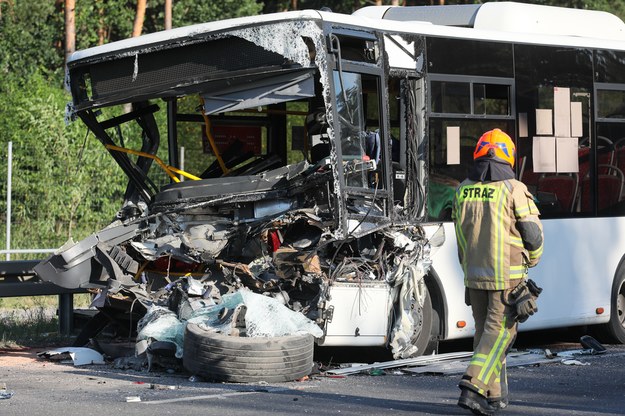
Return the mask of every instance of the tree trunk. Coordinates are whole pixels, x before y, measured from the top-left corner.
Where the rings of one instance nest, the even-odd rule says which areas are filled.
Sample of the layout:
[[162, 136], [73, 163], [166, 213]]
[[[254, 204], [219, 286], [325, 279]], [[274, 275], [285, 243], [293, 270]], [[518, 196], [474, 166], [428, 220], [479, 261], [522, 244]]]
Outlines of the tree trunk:
[[97, 13], [98, 17], [98, 27], [97, 31], [98, 39], [98, 45], [102, 45], [104, 44], [107, 37], [107, 32], [105, 24], [104, 13], [104, 9], [100, 6]]
[[172, 29], [172, 0], [165, 0], [165, 14], [164, 12], [165, 19], [164, 24], [165, 30], [169, 30]]
[[65, 18], [65, 61], [66, 65], [69, 57], [75, 50], [76, 40], [75, 17], [75, 0], [65, 0], [65, 6], [64, 10]]
[[132, 37], [136, 37], [141, 35], [144, 22], [146, 8], [147, 4], [147, 0], [137, 0], [137, 5], [135, 18], [132, 33]]

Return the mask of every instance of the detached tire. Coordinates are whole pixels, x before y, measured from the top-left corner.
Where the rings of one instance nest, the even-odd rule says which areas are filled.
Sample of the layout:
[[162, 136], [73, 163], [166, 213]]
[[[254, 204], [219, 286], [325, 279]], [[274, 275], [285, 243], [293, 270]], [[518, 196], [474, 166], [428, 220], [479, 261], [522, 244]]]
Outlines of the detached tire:
[[183, 365], [185, 369], [193, 374], [215, 381], [236, 382], [246, 383], [263, 381], [270, 382], [283, 382], [295, 380], [310, 374], [313, 364], [314, 338], [309, 334], [266, 338], [262, 337], [243, 337], [229, 336], [205, 330], [195, 324], [188, 324], [185, 331], [184, 344]]

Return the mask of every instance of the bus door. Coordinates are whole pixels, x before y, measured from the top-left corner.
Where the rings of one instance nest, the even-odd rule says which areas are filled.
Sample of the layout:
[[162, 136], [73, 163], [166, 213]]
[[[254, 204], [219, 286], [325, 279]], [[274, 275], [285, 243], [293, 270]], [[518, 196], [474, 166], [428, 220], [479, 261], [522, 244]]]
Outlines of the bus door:
[[329, 35], [330, 54], [329, 60], [331, 91], [330, 98], [333, 111], [333, 147], [336, 153], [335, 176], [339, 190], [339, 211], [340, 229], [344, 237], [359, 237], [389, 224], [393, 199], [391, 193], [387, 106], [381, 104], [387, 102], [387, 92], [384, 86], [384, 74], [380, 54], [380, 44], [374, 35], [361, 34], [364, 32], [335, 32]]
[[425, 211], [425, 203], [427, 168], [426, 94], [425, 61], [425, 36], [402, 36], [391, 34], [384, 34], [385, 50], [389, 60], [389, 69], [388, 85], [392, 178], [394, 205], [394, 216], [393, 220], [395, 224], [414, 224], [422, 221]]
[[625, 212], [625, 76], [622, 69], [625, 64], [625, 53], [621, 51], [603, 50], [596, 50], [594, 54], [595, 81], [594, 86], [594, 114], [596, 131], [597, 157], [596, 183], [597, 189], [595, 201], [598, 216], [622, 216]]
[[[381, 104], [388, 102], [381, 55], [381, 47], [376, 36], [364, 32], [334, 31], [328, 37], [329, 52], [327, 80], [330, 86], [330, 102], [332, 131], [331, 136], [333, 153], [330, 157], [335, 179], [334, 187], [338, 201], [338, 226], [336, 231], [337, 237], [346, 240], [346, 245], [353, 244], [364, 249], [374, 241], [373, 232], [390, 226], [393, 199], [391, 185], [387, 106]], [[325, 337], [320, 343], [324, 345], [357, 345], [362, 346], [383, 345], [388, 341], [389, 327], [388, 317], [392, 307], [392, 290], [381, 275], [378, 279], [351, 279], [345, 276], [331, 284], [328, 308], [334, 312], [325, 329]]]

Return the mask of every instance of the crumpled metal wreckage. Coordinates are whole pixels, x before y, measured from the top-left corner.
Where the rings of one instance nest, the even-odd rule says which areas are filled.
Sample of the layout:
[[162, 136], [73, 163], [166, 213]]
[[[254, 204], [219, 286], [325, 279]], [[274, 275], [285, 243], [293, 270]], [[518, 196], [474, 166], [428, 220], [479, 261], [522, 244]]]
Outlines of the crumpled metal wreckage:
[[143, 344], [138, 350], [146, 350], [145, 342], [170, 341], [176, 345], [176, 357], [182, 358], [186, 323], [196, 323], [218, 333], [231, 334], [238, 326], [232, 322], [232, 311], [243, 305], [247, 310], [243, 332], [247, 336], [277, 336], [305, 332], [318, 339], [323, 339], [325, 326], [331, 318], [332, 309], [327, 308], [331, 286], [337, 282], [386, 282], [396, 301], [397, 318], [390, 334], [390, 342], [395, 358], [406, 358], [418, 354], [414, 344], [414, 334], [419, 332], [423, 317], [418, 314], [425, 297], [424, 276], [429, 266], [429, 257], [423, 251], [425, 238], [418, 227], [393, 228], [389, 226], [359, 238], [337, 240], [323, 220], [330, 214], [319, 209], [297, 209], [251, 223], [238, 223], [216, 216], [209, 216], [195, 204], [181, 203], [169, 210], [151, 213], [145, 208], [122, 211], [136, 213], [131, 217], [121, 218], [103, 230], [77, 243], [71, 243], [37, 267], [39, 274], [54, 272], [63, 282], [63, 269], [72, 285], [79, 274], [81, 287], [95, 287], [100, 292], [93, 302], [109, 315], [113, 304], [128, 316], [129, 311], [138, 313], [137, 342]]
[[[350, 313], [358, 314], [380, 299], [367, 299], [367, 284], [377, 284], [391, 301], [382, 306], [383, 319], [395, 318], [387, 336], [395, 358], [400, 359], [423, 353], [415, 346], [415, 339], [425, 330], [428, 338], [430, 329], [424, 329], [424, 302], [428, 301], [424, 278], [430, 266], [430, 243], [420, 226], [379, 224], [374, 231], [343, 238], [336, 236], [335, 219], [328, 206], [320, 203], [327, 195], [315, 195], [305, 183], [318, 182], [320, 175], [329, 179], [324, 171], [312, 170], [306, 162], [266, 174], [274, 193], [282, 195], [272, 208], [271, 199], [260, 193], [233, 194], [221, 198], [205, 199], [195, 197], [194, 183], [173, 184], [158, 195], [150, 207], [145, 204], [126, 205], [111, 225], [77, 243], [70, 241], [49, 258], [36, 266], [37, 273], [61, 286], [94, 288], [98, 293], [93, 302], [100, 312], [100, 324], [88, 325], [88, 332], [79, 335], [75, 346], [83, 346], [112, 320], [120, 322], [117, 328], [123, 336], [134, 335], [133, 323], [137, 324], [136, 332], [139, 352], [147, 351], [151, 342], [170, 342], [175, 344], [175, 357], [183, 357], [185, 328], [189, 323], [198, 324], [215, 333], [271, 337], [285, 335], [287, 317], [298, 316], [296, 325], [288, 326], [289, 334], [308, 333], [322, 345], [340, 299], [331, 290], [341, 284], [348, 284], [360, 294]], [[266, 215], [240, 220], [241, 204], [249, 198], [263, 200]], [[227, 320], [241, 304], [248, 308], [243, 325]], [[260, 311], [250, 312], [252, 301], [275, 314], [259, 322]], [[312, 346], [309, 358], [312, 364]]]
[[[70, 241], [34, 268], [39, 276], [64, 288], [90, 288], [97, 293], [92, 303], [99, 311], [75, 341], [80, 347], [113, 323], [119, 337], [137, 337], [139, 351], [148, 351], [150, 342], [172, 343], [171, 354], [184, 358], [189, 336], [201, 347], [191, 366], [199, 367], [215, 358], [204, 349], [232, 349], [241, 355], [249, 348], [232, 340], [274, 339], [273, 345], [254, 345], [257, 354], [268, 356], [288, 348], [299, 361], [311, 362], [313, 338], [318, 345], [369, 345], [388, 344], [397, 360], [424, 353], [432, 335], [432, 307], [425, 281], [436, 245], [418, 222], [423, 219], [423, 161], [426, 149], [415, 138], [403, 139], [406, 154], [403, 165], [394, 159], [399, 147], [377, 134], [370, 136], [361, 117], [369, 90], [362, 88], [363, 83], [374, 85], [372, 74], [333, 76], [326, 59], [341, 59], [338, 43], [343, 34], [331, 35], [333, 49], [316, 19], [299, 21], [272, 19], [268, 22], [211, 31], [210, 24], [176, 32], [182, 39], [157, 40], [153, 45], [149, 34], [139, 46], [127, 49], [124, 42], [74, 55], [68, 64], [68, 82], [74, 98], [68, 107], [68, 119], [81, 118], [130, 179], [124, 203], [113, 223], [79, 242]], [[169, 153], [176, 154], [176, 100], [199, 95], [203, 104], [184, 119], [208, 123], [208, 117], [223, 118], [226, 112], [234, 112], [227, 120], [258, 119], [234, 111], [296, 102], [307, 108], [306, 129], [311, 139], [309, 155], [294, 164], [278, 154], [243, 155], [238, 140], [221, 149], [223, 162], [237, 168], [227, 172], [216, 161], [199, 176], [180, 182], [174, 173], [187, 173], [166, 165], [156, 157], [161, 134], [167, 132]], [[179, 70], [166, 69], [173, 59], [180, 68], [186, 60], [195, 62], [199, 47], [212, 51], [200, 54], [222, 64], [188, 79]], [[286, 117], [272, 117], [268, 110], [266, 120], [275, 125], [266, 148], [287, 149]], [[346, 48], [364, 48], [367, 67], [382, 73], [380, 56], [369, 40], [353, 43], [346, 37]], [[419, 99], [406, 100], [405, 119], [410, 131], [417, 131]], [[156, 186], [147, 172], [158, 163], [172, 179], [162, 187]], [[122, 137], [121, 124], [136, 122], [142, 131], [138, 137]], [[258, 58], [242, 60], [240, 68], [229, 68], [240, 61], [230, 58], [237, 47]], [[167, 126], [159, 127], [156, 115], [161, 98], [168, 109]], [[208, 375], [228, 380], [231, 367], [212, 369]], [[131, 108], [111, 117], [99, 108], [117, 109], [127, 104]], [[159, 83], [143, 81], [144, 75], [159, 72], [163, 78]], [[284, 377], [296, 377], [306, 370], [294, 365]], [[414, 80], [401, 79], [407, 91], [416, 91]], [[118, 77], [127, 88], [118, 88], [106, 77]], [[378, 149], [371, 159], [364, 154], [371, 143]], [[262, 374], [241, 374], [240, 379], [256, 380]], [[236, 355], [224, 358], [236, 368]], [[337, 93], [348, 87], [353, 96]], [[142, 150], [128, 149], [131, 142]]]

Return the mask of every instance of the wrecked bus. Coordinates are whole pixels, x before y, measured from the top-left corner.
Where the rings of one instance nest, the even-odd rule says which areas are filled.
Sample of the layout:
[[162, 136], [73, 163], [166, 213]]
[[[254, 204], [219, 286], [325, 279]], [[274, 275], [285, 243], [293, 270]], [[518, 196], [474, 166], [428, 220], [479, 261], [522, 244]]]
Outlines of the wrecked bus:
[[[179, 312], [181, 301], [189, 311], [209, 307], [242, 290], [267, 297], [309, 320], [321, 331], [313, 335], [319, 346], [389, 346], [397, 359], [435, 351], [439, 341], [472, 336], [471, 308], [465, 306], [462, 273], [458, 264], [450, 208], [455, 188], [466, 176], [476, 141], [483, 132], [498, 126], [514, 138], [518, 150], [517, 175], [534, 193], [543, 214], [546, 240], [544, 259], [531, 275], [545, 290], [538, 301], [540, 312], [519, 329], [524, 330], [596, 324], [616, 340], [625, 341], [623, 321], [625, 223], [623, 217], [623, 156], [616, 139], [625, 137], [625, 118], [619, 110], [625, 103], [625, 24], [607, 13], [504, 2], [457, 6], [367, 7], [350, 16], [311, 10], [233, 19], [178, 28], [78, 51], [68, 61], [67, 83], [73, 97], [66, 115], [84, 122], [129, 179], [122, 206], [110, 226], [77, 243], [69, 242], [35, 268], [41, 277], [62, 286], [98, 289], [97, 306], [107, 319], [91, 326], [94, 333], [118, 315], [135, 322], [157, 303]], [[227, 325], [241, 329], [240, 316]], [[596, 242], [614, 242], [607, 248]]]

